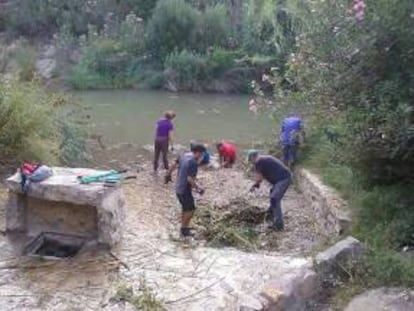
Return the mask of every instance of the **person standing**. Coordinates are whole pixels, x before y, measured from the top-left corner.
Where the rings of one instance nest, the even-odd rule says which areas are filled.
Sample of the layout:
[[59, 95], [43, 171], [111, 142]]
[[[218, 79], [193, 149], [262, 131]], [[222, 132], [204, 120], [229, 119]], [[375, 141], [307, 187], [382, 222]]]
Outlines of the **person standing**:
[[293, 114], [291, 114], [283, 120], [281, 127], [280, 134], [280, 140], [282, 145], [283, 153], [283, 161], [292, 171], [297, 160], [297, 156], [298, 148], [300, 144], [300, 136], [302, 136], [302, 141], [305, 142], [305, 133], [303, 123], [300, 117]]
[[173, 151], [173, 141], [172, 136], [174, 128], [172, 121], [176, 115], [174, 111], [166, 111], [163, 117], [158, 120], [156, 124], [156, 130], [154, 146], [154, 157], [153, 166], [154, 172], [158, 172], [159, 160], [160, 155], [162, 155], [162, 159], [164, 167], [167, 171], [169, 167], [168, 158], [169, 145], [170, 147], [170, 144]]
[[234, 164], [236, 160], [237, 149], [235, 145], [234, 144], [230, 142], [223, 141], [218, 143], [217, 142], [216, 146], [219, 156], [220, 167], [229, 168], [231, 168]]
[[182, 208], [181, 225], [180, 234], [185, 237], [193, 236], [190, 226], [190, 222], [196, 208], [192, 191], [195, 191], [201, 195], [204, 194], [204, 189], [199, 186], [196, 179], [198, 171], [198, 167], [202, 161], [204, 153], [207, 151], [203, 144], [192, 144], [190, 153], [185, 153], [178, 157], [176, 161], [168, 171], [165, 177], [165, 184], [173, 181], [171, 176], [173, 171], [178, 168], [176, 183], [175, 187], [177, 198]]
[[272, 222], [270, 228], [279, 231], [284, 229], [283, 214], [282, 215], [281, 201], [290, 184], [292, 179], [290, 170], [279, 160], [274, 157], [266, 155], [259, 155], [258, 150], [251, 150], [248, 154], [248, 161], [255, 166], [255, 182], [251, 188], [252, 192], [259, 188], [263, 180], [268, 181], [272, 186], [270, 192], [270, 205], [268, 213]]

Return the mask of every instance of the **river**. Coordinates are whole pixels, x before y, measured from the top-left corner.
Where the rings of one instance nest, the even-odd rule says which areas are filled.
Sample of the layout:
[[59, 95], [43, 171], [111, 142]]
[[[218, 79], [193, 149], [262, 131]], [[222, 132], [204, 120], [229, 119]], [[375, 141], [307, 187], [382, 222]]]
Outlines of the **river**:
[[173, 110], [178, 114], [175, 120], [176, 128], [175, 135], [177, 143], [186, 144], [192, 139], [210, 143], [220, 139], [228, 139], [240, 144], [246, 145], [252, 142], [258, 143], [272, 139], [272, 127], [274, 123], [270, 117], [265, 115], [255, 115], [248, 111], [248, 97], [235, 95], [191, 94], [173, 94], [165, 92], [145, 91], [98, 91], [76, 92], [75, 95], [87, 109], [97, 133], [103, 136], [105, 143], [111, 144], [124, 143], [132, 143], [141, 146], [152, 143], [155, 122], [165, 110]]

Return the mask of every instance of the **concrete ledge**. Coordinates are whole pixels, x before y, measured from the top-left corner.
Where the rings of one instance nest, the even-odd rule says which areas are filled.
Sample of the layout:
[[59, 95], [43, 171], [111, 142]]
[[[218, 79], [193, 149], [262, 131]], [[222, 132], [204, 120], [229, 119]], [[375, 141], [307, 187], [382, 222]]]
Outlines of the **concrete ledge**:
[[41, 182], [32, 182], [26, 195], [22, 195], [20, 172], [7, 179], [6, 184], [9, 190], [9, 199], [6, 205], [6, 221], [7, 231], [23, 232], [29, 236], [35, 236], [41, 232], [48, 231], [66, 234], [77, 234], [96, 240], [101, 243], [109, 246], [113, 246], [121, 241], [124, 222], [126, 216], [125, 211], [125, 199], [121, 187], [117, 185], [113, 187], [105, 187], [103, 183], [82, 184], [77, 180], [77, 176], [104, 173], [103, 171], [79, 168], [68, 168], [54, 167], [52, 176]]
[[320, 228], [328, 234], [336, 234], [341, 235], [347, 232], [351, 224], [350, 212], [346, 203], [335, 190], [323, 184], [318, 176], [305, 169], [299, 169], [296, 177], [299, 190], [302, 192], [310, 207], [314, 211], [316, 219]]

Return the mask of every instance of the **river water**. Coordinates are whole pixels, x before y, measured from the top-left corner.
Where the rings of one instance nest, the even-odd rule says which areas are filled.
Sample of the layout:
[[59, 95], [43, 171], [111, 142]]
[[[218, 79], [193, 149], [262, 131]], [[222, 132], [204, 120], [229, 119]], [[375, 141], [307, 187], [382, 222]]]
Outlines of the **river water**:
[[219, 139], [228, 139], [244, 145], [254, 142], [259, 143], [271, 139], [274, 123], [270, 117], [265, 115], [257, 116], [248, 111], [248, 96], [200, 94], [173, 94], [165, 92], [143, 91], [96, 91], [78, 92], [74, 94], [87, 109], [95, 128], [95, 132], [102, 135], [106, 144], [131, 143], [141, 146], [152, 143], [154, 133], [154, 124], [165, 110], [174, 110], [178, 114], [175, 120], [176, 128], [175, 135], [176, 141], [182, 144], [186, 144], [192, 139], [200, 140], [210, 144]]

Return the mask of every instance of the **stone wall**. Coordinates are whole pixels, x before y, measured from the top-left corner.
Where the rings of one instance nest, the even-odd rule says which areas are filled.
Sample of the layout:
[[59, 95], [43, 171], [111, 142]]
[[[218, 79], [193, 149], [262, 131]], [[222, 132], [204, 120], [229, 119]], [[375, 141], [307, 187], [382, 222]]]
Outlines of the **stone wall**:
[[9, 199], [6, 205], [6, 225], [8, 231], [24, 232], [27, 236], [32, 237], [43, 231], [49, 231], [67, 234], [75, 234], [84, 236], [90, 239], [95, 239], [100, 243], [112, 246], [121, 241], [125, 216], [125, 199], [120, 186], [110, 187], [105, 187], [102, 183], [82, 184], [77, 180], [77, 176], [95, 174], [103, 172], [87, 169], [75, 169], [54, 167], [53, 176], [40, 183], [32, 183], [27, 194], [22, 195], [19, 172], [7, 179], [6, 184], [9, 190]]
[[302, 192], [308, 203], [315, 214], [318, 226], [328, 234], [336, 233], [335, 234], [341, 235], [348, 231], [351, 221], [350, 212], [346, 203], [335, 190], [323, 184], [318, 176], [305, 169], [300, 169], [297, 173], [296, 178], [299, 191]]

